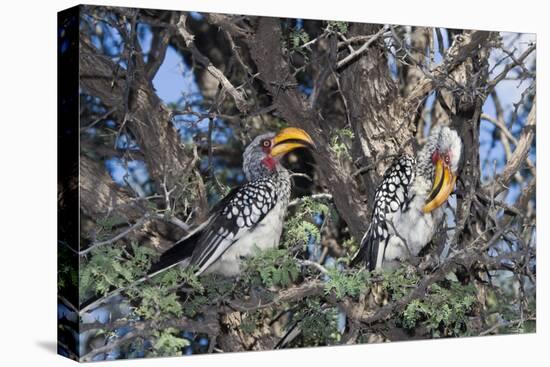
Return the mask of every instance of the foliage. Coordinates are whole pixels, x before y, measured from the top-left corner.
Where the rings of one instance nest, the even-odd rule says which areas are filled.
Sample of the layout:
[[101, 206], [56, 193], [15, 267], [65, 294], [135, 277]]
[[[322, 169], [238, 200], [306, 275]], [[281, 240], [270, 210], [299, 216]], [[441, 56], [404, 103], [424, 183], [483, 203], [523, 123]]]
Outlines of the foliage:
[[253, 285], [264, 285], [268, 287], [287, 287], [299, 277], [299, 266], [293, 257], [291, 257], [286, 249], [268, 249], [246, 260], [245, 264], [246, 270], [246, 278], [249, 283]]
[[433, 337], [469, 335], [466, 325], [468, 313], [472, 308], [476, 301], [474, 286], [470, 284], [464, 285], [453, 280], [447, 287], [437, 284], [433, 284], [429, 289], [427, 297], [421, 299], [417, 299], [408, 304], [402, 315], [402, 323], [405, 328], [412, 329], [420, 325], [426, 327]]
[[343, 241], [342, 246], [346, 251], [347, 256], [343, 257], [349, 261], [353, 258], [354, 254], [356, 254], [359, 249], [359, 245], [361, 245], [352, 237], [349, 238]]
[[95, 294], [100, 294], [105, 295], [111, 290], [117, 288], [122, 288], [127, 286], [144, 275], [149, 268], [153, 258], [157, 256], [153, 250], [144, 246], [141, 246], [134, 242], [131, 246], [130, 252], [123, 247], [113, 246], [101, 246], [92, 250], [88, 260], [81, 264], [80, 273], [80, 293], [79, 298], [83, 300]]
[[[392, 271], [385, 271], [381, 272], [383, 277], [382, 284], [383, 289], [389, 292], [392, 300], [396, 300], [401, 298], [410, 292], [411, 289], [415, 288], [419, 280], [419, 276], [416, 272], [410, 271], [412, 269], [405, 267], [400, 267]], [[374, 273], [380, 273], [379, 271]]]
[[314, 237], [315, 241], [320, 241], [320, 232], [317, 226], [309, 222], [303, 220], [299, 220], [295, 217], [288, 220], [287, 226], [287, 230], [285, 231], [285, 235], [286, 241], [283, 242], [288, 246], [291, 244], [300, 243], [307, 244], [310, 238], [310, 237]]
[[[468, 335], [466, 328], [467, 315], [476, 302], [475, 287], [471, 284], [463, 284], [455, 280], [446, 280], [433, 284], [429, 287], [425, 297], [411, 301], [399, 316], [399, 320], [404, 328], [411, 330], [420, 326], [425, 327], [432, 337]], [[391, 300], [399, 300], [414, 289], [420, 279], [420, 275], [406, 267], [402, 267], [392, 271], [387, 271], [383, 273], [382, 287], [387, 291]]]
[[169, 289], [173, 289], [183, 284], [197, 291], [202, 292], [204, 288], [203, 284], [195, 274], [196, 270], [196, 267], [189, 267], [184, 269], [180, 267], [175, 267], [163, 272], [152, 279], [155, 285], [159, 287], [165, 287]]
[[298, 310], [294, 318], [299, 321], [301, 330], [303, 335], [303, 344], [312, 346], [321, 345], [326, 345], [337, 341], [340, 337], [337, 327], [338, 310], [334, 307], [330, 307], [323, 303], [316, 296], [305, 300], [302, 307]]
[[116, 226], [126, 224], [126, 222], [123, 218], [116, 215], [111, 215], [104, 217], [97, 220], [97, 224], [96, 231], [94, 236], [96, 241], [102, 241], [107, 239], [112, 236], [113, 230]]
[[[136, 300], [140, 305], [134, 310], [137, 315], [146, 319], [156, 319], [154, 320], [168, 319], [172, 317], [180, 317], [184, 315], [192, 317], [196, 315], [201, 306], [207, 303], [207, 298], [205, 295], [205, 287], [195, 274], [196, 270], [194, 267], [183, 269], [179, 267], [175, 267], [156, 276], [148, 283], [134, 287], [128, 292], [132, 299]], [[175, 291], [185, 287], [185, 302], [181, 302], [180, 295]]]
[[[58, 248], [58, 283], [57, 283], [59, 292], [62, 292], [68, 289], [72, 289], [76, 290], [78, 287], [78, 270], [75, 264], [77, 264], [77, 260], [75, 254], [70, 251], [65, 245], [59, 245]], [[67, 292], [68, 294], [73, 292]]]
[[299, 46], [309, 42], [310, 38], [307, 32], [306, 32], [301, 28], [293, 28], [290, 35], [291, 47], [294, 49], [298, 48]]
[[348, 22], [338, 21], [327, 21], [327, 29], [330, 31], [334, 31], [339, 32], [343, 34], [347, 33], [349, 25]]
[[155, 339], [153, 346], [153, 351], [151, 352], [151, 356], [176, 356], [182, 354], [182, 349], [191, 344], [187, 339], [177, 336], [180, 332], [174, 328], [167, 328], [167, 329], [156, 331], [153, 335]]
[[229, 299], [235, 296], [234, 293], [238, 284], [231, 279], [222, 277], [214, 274], [204, 275], [199, 279], [194, 273], [196, 269], [185, 269], [187, 280], [183, 283], [187, 286], [181, 301], [183, 313], [186, 316], [192, 318], [198, 316], [203, 306], [210, 304], [216, 304], [223, 300]]
[[318, 227], [314, 224], [310, 222], [314, 215], [321, 215], [325, 218], [329, 213], [329, 207], [325, 204], [319, 201], [309, 198], [303, 198], [295, 213], [287, 218], [284, 225], [284, 230], [282, 243], [283, 247], [290, 247], [296, 244], [301, 244], [306, 245], [312, 235], [317, 243], [321, 238], [321, 234]]
[[252, 334], [262, 323], [262, 316], [260, 312], [249, 312], [244, 315], [244, 316], [241, 322], [240, 327], [243, 332], [247, 334]]
[[139, 291], [140, 301], [140, 305], [136, 308], [135, 313], [139, 316], [145, 319], [151, 319], [157, 317], [169, 317], [172, 315], [178, 317], [182, 315], [182, 307], [178, 300], [177, 294], [174, 292], [167, 292], [166, 288], [161, 288], [153, 286], [145, 286]]
[[351, 271], [347, 272], [337, 268], [338, 267], [328, 268], [327, 280], [325, 287], [325, 294], [334, 293], [337, 299], [340, 300], [347, 296], [352, 297], [356, 297], [367, 289], [369, 281], [369, 275], [365, 270], [361, 269], [358, 271]]

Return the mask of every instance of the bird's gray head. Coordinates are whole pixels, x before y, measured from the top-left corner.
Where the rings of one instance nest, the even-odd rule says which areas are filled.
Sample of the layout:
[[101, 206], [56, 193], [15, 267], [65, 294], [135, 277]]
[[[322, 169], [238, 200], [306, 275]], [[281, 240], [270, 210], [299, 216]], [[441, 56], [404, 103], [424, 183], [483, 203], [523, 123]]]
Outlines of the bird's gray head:
[[429, 212], [441, 206], [448, 198], [453, 189], [458, 174], [462, 151], [462, 142], [456, 131], [446, 126], [440, 126], [433, 129], [426, 144], [420, 152], [417, 159], [418, 169], [418, 174], [426, 178], [432, 182], [433, 186], [427, 200], [424, 208], [424, 212]]
[[284, 155], [293, 150], [302, 147], [314, 147], [313, 139], [303, 130], [296, 128], [285, 128], [277, 134], [271, 132], [257, 136], [247, 147], [243, 154], [243, 170], [248, 181], [253, 181], [259, 178], [271, 175], [281, 168], [279, 161]]
[[434, 164], [439, 157], [443, 160], [445, 165], [449, 167], [451, 171], [455, 176], [458, 172], [459, 164], [462, 152], [462, 142], [456, 131], [446, 126], [435, 128], [431, 135], [432, 139], [436, 140], [435, 150], [431, 157]]

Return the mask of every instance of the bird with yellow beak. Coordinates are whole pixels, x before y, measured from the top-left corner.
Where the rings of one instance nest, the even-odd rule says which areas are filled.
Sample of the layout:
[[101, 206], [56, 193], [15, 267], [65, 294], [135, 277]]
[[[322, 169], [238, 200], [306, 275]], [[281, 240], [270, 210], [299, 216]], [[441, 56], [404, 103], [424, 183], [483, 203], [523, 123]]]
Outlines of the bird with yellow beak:
[[258, 136], [248, 145], [243, 154], [243, 168], [247, 181], [244, 185], [233, 189], [229, 194], [213, 207], [208, 219], [187, 236], [165, 252], [153, 266], [149, 276], [154, 275], [174, 266], [193, 266], [197, 269], [196, 274], [216, 273], [226, 276], [240, 275], [242, 259], [256, 254], [258, 250], [278, 247], [283, 227], [283, 223], [291, 192], [291, 180], [289, 172], [280, 163], [281, 157], [298, 148], [314, 148], [314, 143], [310, 136], [302, 129], [290, 127], [282, 130], [277, 134], [269, 133]]
[[368, 229], [362, 239], [360, 249], [353, 259], [352, 264], [362, 263], [370, 270], [382, 268], [391, 269], [412, 256], [416, 257], [433, 238], [444, 217], [444, 206], [455, 187], [462, 151], [462, 142], [456, 131], [446, 126], [442, 126], [433, 129], [426, 143], [417, 155], [416, 159], [408, 155], [403, 155], [394, 161], [386, 173], [375, 194], [373, 211]]

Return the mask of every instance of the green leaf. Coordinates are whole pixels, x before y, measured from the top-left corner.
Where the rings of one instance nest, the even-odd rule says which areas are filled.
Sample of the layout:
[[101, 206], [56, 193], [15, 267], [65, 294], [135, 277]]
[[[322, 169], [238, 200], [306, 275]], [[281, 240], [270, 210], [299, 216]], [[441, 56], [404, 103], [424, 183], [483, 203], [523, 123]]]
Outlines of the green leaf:
[[125, 287], [131, 284], [138, 279], [145, 275], [152, 261], [156, 256], [153, 250], [144, 246], [140, 246], [136, 243], [132, 243], [130, 252], [125, 251], [120, 247], [115, 244], [98, 247], [91, 252], [87, 260], [82, 262], [79, 275], [80, 283], [79, 291], [80, 301], [84, 300], [96, 294], [106, 295], [112, 289]]
[[340, 32], [344, 34], [348, 31], [348, 24], [347, 22], [337, 21], [328, 21], [327, 24], [328, 29], [331, 30]]
[[362, 269], [358, 271], [346, 272], [338, 269], [336, 267], [328, 269], [328, 279], [325, 285], [325, 294], [334, 293], [337, 299], [340, 300], [347, 296], [356, 297], [361, 293], [365, 291], [369, 282], [369, 274]]
[[293, 257], [291, 257], [287, 249], [269, 249], [258, 253], [254, 256], [246, 260], [244, 277], [245, 281], [254, 285], [264, 285], [268, 287], [278, 286], [281, 287], [287, 287], [292, 284], [293, 280], [297, 279], [299, 272], [299, 266]]
[[157, 332], [154, 334], [156, 338], [153, 345], [153, 356], [172, 356], [181, 355], [183, 348], [190, 345], [190, 343], [187, 339], [176, 336], [179, 331], [173, 328], [170, 328]]
[[[429, 330], [433, 337], [469, 335], [467, 328], [468, 313], [476, 302], [475, 289], [472, 285], [464, 285], [456, 281], [446, 281], [434, 284], [429, 287], [426, 297], [411, 301], [399, 317], [404, 328], [411, 329], [422, 326]], [[383, 284], [390, 293], [391, 299], [397, 299], [403, 296], [417, 280], [417, 276], [408, 274], [401, 269], [391, 273], [386, 273]], [[407, 290], [399, 290], [403, 287]]]

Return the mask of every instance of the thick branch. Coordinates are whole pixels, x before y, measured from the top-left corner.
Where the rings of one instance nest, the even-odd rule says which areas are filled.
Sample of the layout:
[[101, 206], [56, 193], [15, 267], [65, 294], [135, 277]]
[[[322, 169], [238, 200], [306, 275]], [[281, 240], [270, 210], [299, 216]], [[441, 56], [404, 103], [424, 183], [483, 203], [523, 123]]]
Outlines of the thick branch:
[[102, 165], [85, 155], [80, 155], [80, 177], [79, 181], [80, 197], [80, 208], [83, 214], [91, 218], [98, 218], [118, 208], [120, 214], [124, 215], [128, 220], [135, 220], [143, 215], [142, 209], [132, 204], [132, 197], [130, 193], [116, 184]]
[[[155, 93], [149, 80], [145, 79], [143, 70], [136, 70], [130, 97], [126, 127], [132, 132], [145, 158], [148, 170], [158, 185], [160, 178], [167, 174], [172, 178], [169, 183], [173, 184], [176, 178], [184, 177], [195, 167], [191, 163], [193, 158], [184, 152], [180, 137], [171, 123], [171, 114], [168, 108], [163, 104]], [[126, 72], [120, 69], [108, 58], [100, 54], [86, 39], [81, 39], [80, 66], [80, 80], [82, 89], [88, 94], [98, 97], [108, 109], [118, 108], [124, 104], [125, 84], [122, 80], [126, 79]]]
[[298, 286], [295, 286], [279, 292], [275, 294], [273, 298], [265, 302], [260, 299], [252, 297], [247, 300], [232, 300], [228, 302], [230, 309], [225, 311], [235, 310], [240, 311], [253, 311], [270, 307], [287, 302], [294, 302], [309, 297], [323, 294], [325, 287], [325, 283], [321, 281], [316, 280], [304, 283]]

